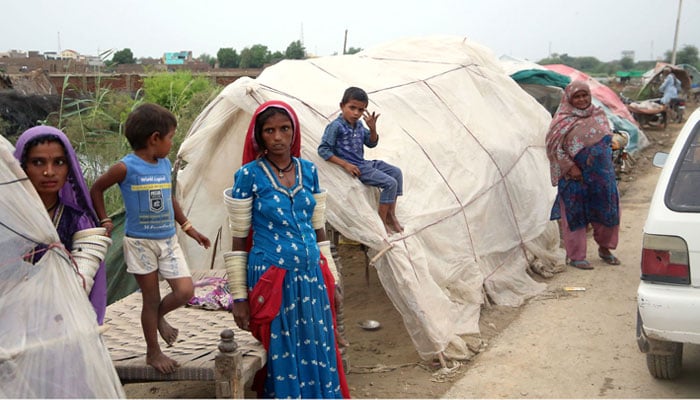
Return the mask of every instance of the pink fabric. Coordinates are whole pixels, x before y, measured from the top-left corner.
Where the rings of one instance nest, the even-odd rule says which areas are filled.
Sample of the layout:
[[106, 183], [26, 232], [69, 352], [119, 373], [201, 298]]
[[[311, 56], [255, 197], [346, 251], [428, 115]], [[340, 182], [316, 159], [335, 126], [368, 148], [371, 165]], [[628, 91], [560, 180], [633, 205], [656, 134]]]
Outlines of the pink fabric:
[[[559, 221], [565, 247], [568, 259], [578, 261], [587, 259], [587, 231], [586, 227], [578, 229], [574, 231], [570, 231], [565, 214], [565, 207], [563, 201], [560, 200], [560, 205], [563, 217]], [[599, 223], [591, 223], [593, 230], [593, 237], [598, 246], [609, 249], [616, 249], [618, 243], [619, 233], [619, 224], [611, 228]]]
[[579, 151], [597, 143], [606, 135], [612, 135], [604, 110], [591, 104], [586, 109], [578, 109], [572, 105], [571, 101], [575, 93], [585, 91], [590, 95], [590, 89], [587, 83], [582, 81], [573, 81], [566, 88], [558, 109], [551, 123], [546, 138], [547, 155], [550, 162], [551, 184], [556, 187], [560, 179], [566, 175], [571, 167], [575, 165], [574, 158]]
[[568, 76], [573, 80], [581, 80], [587, 82], [590, 86], [592, 94], [595, 98], [604, 104], [615, 114], [630, 121], [635, 126], [639, 126], [635, 119], [616, 93], [608, 87], [600, 83], [586, 74], [568, 66], [561, 64], [555, 64], [553, 65], [544, 65], [544, 67], [555, 72]]

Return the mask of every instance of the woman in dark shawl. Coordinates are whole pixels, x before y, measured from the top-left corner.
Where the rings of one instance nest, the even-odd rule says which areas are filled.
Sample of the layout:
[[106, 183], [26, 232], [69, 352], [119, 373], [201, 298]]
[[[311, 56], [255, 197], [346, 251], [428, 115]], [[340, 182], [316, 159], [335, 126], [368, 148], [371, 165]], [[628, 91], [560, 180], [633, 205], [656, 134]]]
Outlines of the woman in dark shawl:
[[616, 248], [618, 241], [620, 216], [619, 197], [611, 152], [611, 142], [612, 134], [607, 118], [602, 109], [592, 104], [590, 88], [586, 82], [574, 81], [567, 86], [559, 107], [552, 121], [546, 139], [547, 154], [549, 159], [552, 185], [558, 187], [558, 194], [551, 213], [551, 219], [561, 219], [561, 227], [567, 255], [567, 264], [580, 269], [593, 269], [586, 259], [587, 247], [587, 225], [591, 225], [594, 231], [594, 239], [598, 245], [598, 255], [605, 262], [613, 266], [621, 263], [609, 250]]
[[[62, 131], [50, 126], [38, 126], [26, 130], [17, 140], [14, 154], [37, 191], [56, 229], [62, 243], [68, 251], [72, 250], [73, 234], [78, 231], [99, 226], [86, 183], [76, 154], [69, 140]], [[105, 264], [101, 263], [96, 273], [89, 297], [97, 316], [97, 322], [101, 325], [104, 319], [107, 299], [107, 286]], [[39, 244], [35, 250], [32, 262], [37, 262], [48, 247], [44, 244]]]

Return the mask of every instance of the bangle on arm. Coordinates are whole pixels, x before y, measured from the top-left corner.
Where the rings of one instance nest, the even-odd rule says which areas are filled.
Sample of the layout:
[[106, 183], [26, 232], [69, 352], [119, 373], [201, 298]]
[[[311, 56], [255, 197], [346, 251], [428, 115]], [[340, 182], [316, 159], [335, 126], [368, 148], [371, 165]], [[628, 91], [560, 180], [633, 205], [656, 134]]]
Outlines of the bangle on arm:
[[185, 232], [190, 229], [192, 228], [192, 223], [188, 220], [187, 220], [182, 224], [180, 226], [183, 232]]
[[232, 237], [237, 238], [245, 238], [249, 235], [249, 231], [251, 226], [252, 210], [252, 204], [253, 198], [251, 197], [244, 199], [236, 199], [231, 196], [231, 188], [224, 190], [223, 196], [228, 215], [229, 229]]
[[99, 221], [100, 226], [101, 225], [105, 225], [103, 224], [110, 222], [108, 223], [112, 223], [112, 219], [108, 217], [106, 218], [104, 218]]
[[326, 207], [327, 191], [323, 190], [318, 193], [314, 193], [313, 196], [316, 202], [315, 208], [314, 208], [311, 220], [312, 226], [314, 230], [320, 229], [324, 229], [326, 220], [325, 216], [326, 214]]
[[242, 251], [230, 251], [223, 254], [225, 267], [231, 295], [235, 302], [246, 300], [248, 299], [247, 280], [247, 268], [248, 252]]
[[335, 284], [338, 285], [340, 284], [340, 277], [335, 263], [332, 254], [330, 246], [330, 240], [325, 240], [327, 241], [318, 242], [319, 249], [321, 253], [325, 258], [329, 269], [335, 281]]

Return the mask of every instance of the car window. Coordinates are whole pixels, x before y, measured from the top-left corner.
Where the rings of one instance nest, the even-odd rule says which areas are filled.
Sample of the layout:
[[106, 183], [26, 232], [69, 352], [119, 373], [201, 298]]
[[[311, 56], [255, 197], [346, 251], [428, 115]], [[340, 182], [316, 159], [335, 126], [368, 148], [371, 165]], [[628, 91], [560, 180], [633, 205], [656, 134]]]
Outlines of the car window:
[[672, 210], [680, 212], [700, 212], [700, 123], [693, 130], [677, 161], [667, 189], [665, 198], [667, 207]]

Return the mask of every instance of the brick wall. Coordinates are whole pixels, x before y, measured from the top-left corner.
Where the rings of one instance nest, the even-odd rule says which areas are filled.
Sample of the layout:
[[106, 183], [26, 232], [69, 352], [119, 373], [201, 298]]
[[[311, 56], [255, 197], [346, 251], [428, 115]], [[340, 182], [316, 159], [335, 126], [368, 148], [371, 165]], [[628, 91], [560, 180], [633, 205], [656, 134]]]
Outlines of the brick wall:
[[[125, 91], [134, 93], [143, 87], [143, 79], [146, 74], [129, 73], [106, 75], [108, 74], [55, 74], [49, 73], [49, 79], [56, 89], [57, 93], [62, 93], [65, 85], [67, 96], [76, 96], [82, 93], [95, 93], [98, 86], [112, 90]], [[229, 71], [218, 70], [217, 72], [194, 73], [193, 76], [202, 76], [212, 80], [215, 84], [223, 86], [230, 84], [242, 76], [257, 77], [261, 71], [256, 69], [247, 70], [237, 69], [233, 69]]]

